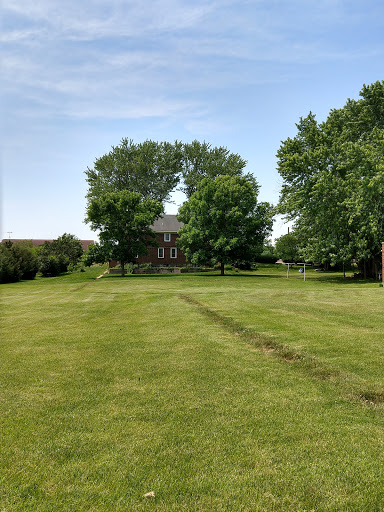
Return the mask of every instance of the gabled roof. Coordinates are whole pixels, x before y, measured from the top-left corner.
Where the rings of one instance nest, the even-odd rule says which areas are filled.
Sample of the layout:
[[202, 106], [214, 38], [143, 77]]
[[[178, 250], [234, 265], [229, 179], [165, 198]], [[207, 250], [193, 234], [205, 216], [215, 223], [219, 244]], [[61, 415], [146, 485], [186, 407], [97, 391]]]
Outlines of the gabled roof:
[[165, 214], [161, 218], [157, 219], [151, 227], [152, 230], [158, 233], [177, 233], [181, 228], [184, 224], [182, 222], [178, 221], [176, 215]]

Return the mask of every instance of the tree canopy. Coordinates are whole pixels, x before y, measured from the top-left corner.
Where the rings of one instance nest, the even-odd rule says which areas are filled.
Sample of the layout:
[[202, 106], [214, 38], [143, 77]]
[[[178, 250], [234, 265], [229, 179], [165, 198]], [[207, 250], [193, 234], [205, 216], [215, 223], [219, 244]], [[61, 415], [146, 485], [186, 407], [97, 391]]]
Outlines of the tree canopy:
[[21, 241], [14, 243], [8, 240], [0, 244], [0, 283], [11, 282], [15, 282], [23, 279], [34, 279], [39, 268], [38, 260], [36, 250], [31, 241]]
[[88, 203], [86, 220], [91, 224], [91, 229], [100, 229], [100, 249], [103, 253], [104, 260], [113, 259], [120, 261], [123, 276], [125, 263], [134, 262], [136, 257], [147, 253], [147, 245], [155, 245], [155, 234], [150, 228], [155, 219], [159, 217], [163, 210], [162, 202], [152, 199], [144, 199], [140, 193], [126, 190], [111, 192], [106, 192], [99, 197], [91, 198]]
[[249, 177], [221, 175], [213, 179], [205, 178], [198, 184], [197, 189], [179, 210], [178, 219], [184, 223], [179, 233], [178, 244], [185, 254], [188, 260], [195, 264], [220, 263], [222, 276], [224, 273], [224, 264], [242, 261], [254, 261], [257, 254], [262, 252], [263, 243], [271, 228], [270, 206], [266, 203], [257, 203], [258, 186], [255, 180]]
[[214, 178], [220, 175], [239, 176], [243, 175], [243, 170], [247, 163], [240, 155], [232, 153], [225, 147], [213, 147], [207, 142], [200, 142], [195, 140], [191, 143], [183, 145], [182, 173], [183, 181], [183, 185], [181, 188], [188, 198], [195, 192], [199, 183], [205, 178]]
[[81, 242], [75, 235], [65, 233], [51, 242], [46, 241], [42, 246], [38, 247], [39, 268], [44, 276], [52, 276], [57, 275], [62, 272], [66, 272], [69, 267], [74, 268], [84, 253]]
[[278, 211], [295, 221], [295, 229], [302, 242], [302, 252], [305, 258], [331, 264], [348, 261], [355, 258], [367, 275], [374, 275], [377, 271], [382, 242], [384, 238], [384, 82], [378, 81], [362, 88], [359, 100], [348, 100], [343, 108], [332, 110], [324, 123], [317, 123], [315, 116], [311, 113], [297, 124], [297, 135], [283, 142], [278, 152], [278, 169], [283, 181]]
[[88, 168], [85, 172], [89, 187], [87, 197], [89, 199], [99, 197], [108, 192], [115, 192], [126, 190], [138, 193], [145, 199], [152, 199], [163, 202], [168, 200], [171, 192], [179, 182], [182, 169], [182, 145], [177, 140], [174, 144], [166, 142], [157, 142], [149, 140], [137, 144], [128, 138], [123, 138], [120, 144], [112, 147], [111, 151], [96, 160], [93, 168]]
[[196, 140], [189, 144], [147, 141], [137, 144], [125, 137], [119, 145], [112, 147], [111, 151], [96, 160], [93, 168], [89, 168], [85, 171], [89, 187], [87, 195], [88, 202], [86, 222], [90, 223], [93, 230], [100, 229], [100, 244], [96, 244], [87, 255], [87, 261], [112, 258], [124, 263], [133, 261], [137, 255], [145, 254], [145, 247], [153, 242], [153, 235], [148, 228], [164, 210], [163, 204], [170, 199], [170, 194], [181, 181], [181, 189], [190, 198], [204, 178], [214, 178], [220, 175], [241, 176], [246, 163], [239, 155], [231, 153], [225, 147], [213, 147], [205, 142], [201, 143]]
[[219, 175], [227, 175], [238, 176], [242, 175], [247, 162], [237, 154], [231, 152], [225, 147], [213, 147], [208, 143], [195, 140], [190, 143], [184, 143], [177, 141], [173, 143], [148, 140], [141, 143], [136, 143], [127, 138], [123, 138], [118, 146], [112, 146], [111, 151], [96, 159], [93, 168], [88, 168], [85, 172], [89, 186], [87, 198], [99, 197], [106, 192], [113, 192], [123, 190], [128, 190], [140, 193], [144, 199], [154, 199], [164, 203], [169, 200], [171, 192], [182, 182], [180, 188], [189, 198], [196, 189], [201, 180], [206, 177], [213, 178]]
[[300, 260], [299, 247], [300, 241], [299, 241], [296, 233], [288, 233], [278, 238], [275, 242], [275, 249], [277, 256], [286, 262], [297, 262]]

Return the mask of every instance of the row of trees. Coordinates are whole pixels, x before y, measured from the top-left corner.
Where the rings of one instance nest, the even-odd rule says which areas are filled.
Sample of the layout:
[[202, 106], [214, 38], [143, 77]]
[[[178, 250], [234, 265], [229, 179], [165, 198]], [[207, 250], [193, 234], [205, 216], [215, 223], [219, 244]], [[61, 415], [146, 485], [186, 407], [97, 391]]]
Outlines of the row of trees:
[[278, 152], [278, 170], [283, 180], [283, 184], [277, 212], [285, 215], [288, 220], [294, 221], [294, 232], [289, 241], [296, 246], [301, 259], [334, 265], [348, 263], [353, 259], [357, 261], [361, 272], [366, 276], [376, 276], [380, 264], [381, 244], [384, 240], [384, 81], [378, 81], [362, 88], [359, 100], [348, 100], [343, 108], [332, 110], [324, 123], [317, 123], [315, 116], [311, 113], [297, 124], [297, 135], [284, 141]]
[[83, 251], [81, 243], [79, 239], [73, 235], [65, 233], [51, 242], [46, 242], [41, 246], [37, 247], [33, 245], [32, 241], [22, 241], [15, 243], [8, 241], [0, 244], [0, 282], [3, 283], [34, 279], [37, 273], [41, 272], [43, 276], [54, 276], [76, 267], [80, 261], [83, 255]]
[[112, 259], [119, 260], [124, 274], [124, 266], [147, 252], [147, 246], [155, 243], [155, 234], [148, 228], [164, 211], [164, 203], [169, 200], [170, 194], [177, 186], [185, 193], [187, 200], [181, 208], [178, 217], [184, 224], [177, 243], [192, 263], [203, 264], [220, 263], [223, 274], [224, 264], [251, 261], [263, 250], [263, 242], [270, 232], [272, 224], [272, 209], [270, 204], [257, 202], [259, 187], [253, 175], [243, 173], [247, 162], [238, 155], [231, 153], [225, 147], [212, 147], [209, 143], [195, 141], [190, 144], [147, 141], [136, 145], [131, 140], [123, 139], [120, 145], [115, 147], [107, 154], [96, 160], [93, 168], [86, 171], [89, 188], [86, 220], [93, 230], [100, 230], [100, 243], [91, 249], [88, 263]]

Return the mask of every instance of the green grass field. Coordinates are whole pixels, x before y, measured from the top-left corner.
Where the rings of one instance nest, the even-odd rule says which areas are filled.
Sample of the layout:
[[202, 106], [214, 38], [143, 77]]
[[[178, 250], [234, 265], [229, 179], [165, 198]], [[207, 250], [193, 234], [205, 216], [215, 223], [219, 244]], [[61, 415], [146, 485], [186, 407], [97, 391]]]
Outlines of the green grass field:
[[[213, 275], [106, 276], [96, 281], [100, 266], [86, 272], [1, 286], [2, 311], [0, 369], [0, 512], [29, 511], [214, 511], [338, 511], [365, 512], [384, 511], [384, 290], [377, 283], [343, 279], [340, 274], [308, 272], [306, 282], [295, 269], [287, 280], [285, 270], [265, 266], [254, 272]], [[156, 498], [143, 498], [151, 490]]]

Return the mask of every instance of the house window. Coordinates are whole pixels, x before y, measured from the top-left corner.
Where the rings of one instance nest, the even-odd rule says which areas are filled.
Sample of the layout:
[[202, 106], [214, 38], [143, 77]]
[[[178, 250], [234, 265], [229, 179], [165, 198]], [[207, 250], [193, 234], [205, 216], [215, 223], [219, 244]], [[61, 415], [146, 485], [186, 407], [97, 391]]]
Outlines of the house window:
[[164, 248], [160, 247], [158, 249], [158, 258], [164, 258]]
[[177, 258], [177, 248], [171, 248], [170, 251], [170, 257], [173, 258]]
[[166, 242], [170, 242], [171, 240], [171, 234], [169, 233], [164, 233], [164, 241]]

